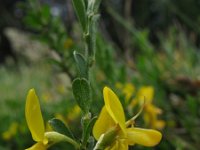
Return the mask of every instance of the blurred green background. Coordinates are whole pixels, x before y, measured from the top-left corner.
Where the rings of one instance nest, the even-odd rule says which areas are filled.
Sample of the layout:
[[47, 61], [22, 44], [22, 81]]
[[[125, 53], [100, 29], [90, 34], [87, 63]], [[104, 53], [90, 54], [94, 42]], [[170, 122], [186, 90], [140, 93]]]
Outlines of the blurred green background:
[[[163, 120], [165, 124], [161, 130], [163, 134], [163, 138], [160, 144], [153, 148], [145, 148], [140, 146], [136, 146], [129, 149], [192, 150], [200, 150], [200, 111], [199, 107], [200, 101], [200, 11], [200, 0], [179, 0], [175, 1], [169, 0], [102, 0], [100, 11], [101, 17], [99, 21], [97, 39], [96, 61], [91, 73], [93, 96], [93, 103], [92, 111], [94, 115], [98, 115], [103, 104], [102, 94], [102, 90], [105, 85], [112, 87], [113, 90], [117, 92], [124, 106], [128, 118], [134, 115], [138, 108], [130, 108], [132, 101], [137, 98], [137, 94], [141, 87], [147, 86], [153, 88], [154, 92], [153, 97], [153, 102], [155, 106], [162, 110], [162, 114], [158, 115], [159, 120]], [[76, 77], [77, 72], [73, 57], [73, 50], [81, 51], [85, 48], [82, 39], [81, 29], [78, 23], [73, 9], [71, 0], [7, 0], [5, 1], [0, 1], [0, 150], [20, 150], [31, 146], [33, 142], [27, 127], [24, 115], [24, 109], [27, 91], [31, 88], [35, 88], [40, 100], [42, 111], [46, 122], [51, 118], [56, 117], [62, 119], [72, 130], [79, 139], [81, 130], [80, 119], [81, 114], [72, 94], [71, 81]], [[151, 128], [143, 118], [139, 117], [136, 121], [136, 126]], [[61, 149], [69, 146], [65, 143], [63, 143], [51, 148], [53, 150]], [[132, 88], [128, 87], [125, 85], [131, 85]]]

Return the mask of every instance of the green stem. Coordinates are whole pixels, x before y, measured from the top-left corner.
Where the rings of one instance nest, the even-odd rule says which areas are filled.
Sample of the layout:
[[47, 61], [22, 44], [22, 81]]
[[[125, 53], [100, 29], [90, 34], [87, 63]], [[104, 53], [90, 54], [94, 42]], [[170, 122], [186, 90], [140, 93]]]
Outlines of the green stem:
[[142, 112], [144, 108], [145, 104], [145, 99], [140, 109], [137, 114], [130, 119], [126, 122], [126, 127], [128, 127], [133, 124], [134, 124], [135, 120]]

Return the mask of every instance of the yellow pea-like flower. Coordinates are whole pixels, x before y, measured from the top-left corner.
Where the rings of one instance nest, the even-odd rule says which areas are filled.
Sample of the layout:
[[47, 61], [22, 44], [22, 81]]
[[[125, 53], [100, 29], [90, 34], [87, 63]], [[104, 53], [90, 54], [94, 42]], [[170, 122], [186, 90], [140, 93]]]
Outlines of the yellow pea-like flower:
[[25, 108], [25, 115], [28, 127], [30, 130], [33, 140], [37, 142], [36, 144], [26, 150], [46, 150], [48, 145], [48, 140], [49, 139], [45, 138], [45, 128], [43, 119], [40, 107], [39, 101], [34, 89], [30, 89], [27, 96]]
[[158, 117], [158, 115], [162, 113], [162, 110], [154, 105], [153, 102], [154, 92], [154, 88], [151, 86], [144, 86], [140, 88], [137, 94], [135, 99], [132, 101], [130, 106], [133, 107], [138, 104], [141, 106], [142, 105], [144, 100], [145, 100], [144, 113], [144, 120], [147, 126], [150, 126], [152, 128], [160, 129], [164, 128], [165, 124], [166, 123], [162, 120], [159, 120]]
[[125, 97], [125, 102], [128, 103], [130, 99], [133, 95], [135, 91], [135, 87], [132, 83], [128, 83], [122, 84], [118, 82], [117, 81], [116, 86], [117, 88], [121, 90]]
[[151, 86], [144, 86], [140, 88], [137, 94], [137, 98], [141, 101], [142, 99], [142, 102], [145, 96], [145, 103], [152, 103], [154, 95], [154, 88]]
[[45, 127], [44, 122], [41, 111], [39, 101], [34, 89], [30, 89], [32, 90], [29, 90], [26, 101], [25, 111], [25, 115], [28, 127], [30, 130], [33, 140], [38, 143], [35, 144], [31, 147], [25, 150], [45, 150], [54, 144], [60, 142], [67, 142], [72, 144], [77, 149], [79, 148], [79, 144], [75, 141], [69, 137], [60, 133], [53, 131], [45, 132]]
[[123, 108], [118, 98], [114, 92], [109, 88], [105, 87], [103, 91], [103, 93], [105, 105], [102, 109], [100, 115], [93, 128], [93, 134], [96, 140], [101, 140], [102, 135], [104, 136], [105, 134], [110, 132], [113, 129], [117, 129], [115, 130], [117, 134], [112, 134], [115, 136], [110, 136], [112, 143], [110, 143], [106, 146], [106, 150], [128, 150], [129, 145], [139, 144], [144, 146], [148, 146], [149, 147], [157, 145], [160, 141], [162, 137], [162, 134], [158, 131], [150, 129], [145, 129], [133, 127], [130, 127], [130, 120], [126, 122], [125, 121], [125, 116]]

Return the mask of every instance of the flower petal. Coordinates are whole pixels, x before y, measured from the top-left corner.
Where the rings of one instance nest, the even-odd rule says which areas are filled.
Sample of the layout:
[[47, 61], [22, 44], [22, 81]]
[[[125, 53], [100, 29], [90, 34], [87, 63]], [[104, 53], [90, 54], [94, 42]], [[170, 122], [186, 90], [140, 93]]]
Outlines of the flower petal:
[[101, 135], [110, 129], [110, 128], [115, 126], [115, 123], [111, 117], [108, 113], [105, 107], [106, 106], [104, 106], [101, 111], [100, 115], [93, 128], [93, 134], [96, 140], [98, 140]]
[[145, 146], [148, 146], [149, 147], [157, 145], [160, 141], [162, 137], [162, 134], [158, 131], [150, 129], [134, 128], [129, 128], [127, 129], [126, 129], [128, 141], [129, 145], [138, 144]]
[[110, 88], [106, 87], [105, 87], [103, 91], [105, 106], [109, 114], [117, 125], [118, 123], [119, 125], [124, 133], [125, 133], [125, 117], [123, 108], [117, 96], [116, 95]]
[[31, 147], [27, 149], [24, 150], [47, 150], [47, 148], [44, 144], [43, 146], [43, 143], [39, 142], [35, 144]]
[[164, 128], [166, 123], [165, 122], [164, 120], [157, 120], [155, 124], [155, 128], [160, 130]]
[[126, 83], [124, 86], [123, 90], [122, 90], [125, 95], [125, 99], [126, 103], [128, 103], [135, 90], [135, 89], [134, 85], [130, 83]]
[[117, 150], [128, 150], [128, 144], [127, 140], [121, 139], [119, 140], [117, 141], [119, 141], [118, 148]]
[[38, 142], [43, 140], [44, 136], [45, 129], [44, 127], [44, 123], [40, 107], [39, 101], [34, 89], [30, 89], [32, 90], [29, 90], [26, 101], [25, 112], [25, 113], [27, 124], [30, 130], [33, 139]]
[[147, 104], [145, 107], [145, 111], [147, 111], [149, 113], [162, 114], [162, 110], [154, 105], [152, 104]]
[[145, 101], [145, 103], [152, 103], [152, 102], [154, 95], [154, 88], [151, 86], [144, 86], [140, 88], [138, 92], [137, 99], [138, 97], [139, 101], [143, 102], [144, 99]]
[[123, 139], [118, 139], [120, 140], [116, 140], [112, 145], [105, 149], [108, 150], [128, 150], [128, 144], [127, 140]]

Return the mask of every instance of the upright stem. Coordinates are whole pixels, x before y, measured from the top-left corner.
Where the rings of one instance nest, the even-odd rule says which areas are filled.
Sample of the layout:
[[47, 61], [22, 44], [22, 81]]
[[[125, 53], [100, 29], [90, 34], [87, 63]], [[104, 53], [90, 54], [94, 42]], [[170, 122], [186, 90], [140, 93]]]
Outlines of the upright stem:
[[[89, 103], [87, 103], [88, 105], [83, 105], [87, 102], [84, 100], [91, 100], [91, 94], [88, 95], [84, 93], [88, 92], [91, 93], [91, 86], [89, 74], [91, 67], [94, 63], [95, 59], [96, 39], [96, 24], [98, 17], [97, 11], [101, 0], [73, 0], [73, 4], [77, 15], [81, 26], [83, 31], [83, 36], [85, 44], [85, 54], [84, 56], [77, 53], [74, 53], [76, 62], [79, 69], [81, 75], [77, 78], [75, 80], [72, 85], [74, 94], [76, 97], [78, 101], [78, 103], [82, 110], [86, 110], [82, 118], [82, 129], [83, 127], [82, 139], [80, 149], [87, 149], [88, 140], [89, 136], [88, 135], [91, 131], [88, 127], [91, 121], [91, 115], [89, 111], [90, 109]], [[80, 93], [77, 89], [79, 89], [80, 86], [82, 86], [82, 89], [80, 88], [83, 92]], [[85, 69], [80, 69], [80, 68], [84, 68]], [[87, 76], [83, 75], [87, 74]], [[85, 90], [87, 87], [87, 91]], [[83, 98], [88, 97], [85, 99]]]

